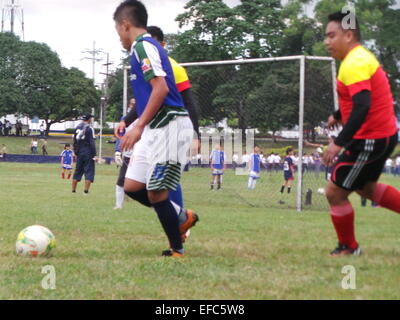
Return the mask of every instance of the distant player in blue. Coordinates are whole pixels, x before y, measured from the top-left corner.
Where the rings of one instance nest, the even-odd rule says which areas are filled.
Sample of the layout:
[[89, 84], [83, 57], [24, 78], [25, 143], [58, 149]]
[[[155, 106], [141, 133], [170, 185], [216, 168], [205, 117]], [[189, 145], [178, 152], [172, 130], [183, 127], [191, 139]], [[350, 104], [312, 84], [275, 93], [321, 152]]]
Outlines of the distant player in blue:
[[65, 146], [63, 152], [60, 154], [61, 158], [61, 163], [62, 169], [61, 178], [64, 179], [65, 179], [65, 171], [68, 171], [68, 175], [67, 179], [69, 180], [72, 174], [73, 162], [73, 158], [74, 154], [72, 150], [71, 149], [70, 144], [65, 144]]
[[[282, 196], [283, 196], [285, 187], [287, 187], [288, 192], [286, 193], [290, 194], [293, 180], [294, 180], [294, 165], [293, 156], [294, 152], [292, 148], [288, 148], [286, 151], [286, 156], [284, 159], [283, 165], [284, 181], [280, 191]], [[285, 202], [280, 199], [279, 203], [283, 204]]]
[[256, 146], [254, 149], [254, 153], [251, 154], [249, 164], [250, 170], [248, 184], [248, 189], [252, 189], [251, 190], [255, 189], [257, 180], [258, 179], [260, 178], [261, 162], [260, 148]]
[[225, 161], [224, 157], [225, 157], [224, 153], [221, 149], [220, 145], [216, 145], [215, 149], [212, 152], [210, 156], [210, 166], [212, 171], [211, 182], [211, 187], [210, 185], [211, 190], [214, 190], [215, 180], [217, 177], [217, 189], [219, 190], [221, 189], [222, 181], [222, 175], [224, 174], [224, 170], [226, 169]]

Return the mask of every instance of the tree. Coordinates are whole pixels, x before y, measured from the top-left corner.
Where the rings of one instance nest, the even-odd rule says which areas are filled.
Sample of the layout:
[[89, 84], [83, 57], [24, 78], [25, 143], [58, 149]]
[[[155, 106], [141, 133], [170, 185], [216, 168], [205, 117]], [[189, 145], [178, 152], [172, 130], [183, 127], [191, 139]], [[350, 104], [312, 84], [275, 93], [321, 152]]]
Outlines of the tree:
[[4, 116], [8, 114], [16, 113], [19, 108], [26, 103], [26, 98], [20, 86], [20, 74], [21, 62], [19, 58], [21, 53], [21, 43], [15, 35], [11, 33], [0, 33], [0, 116]]
[[46, 135], [48, 134], [51, 124], [74, 119], [83, 113], [97, 107], [99, 99], [99, 95], [92, 83], [92, 81], [85, 77], [83, 72], [75, 68], [69, 69], [62, 67], [58, 55], [45, 44], [33, 42], [22, 42], [11, 33], [0, 33], [0, 114], [4, 115], [9, 113], [25, 115], [31, 118], [36, 116], [46, 121]]

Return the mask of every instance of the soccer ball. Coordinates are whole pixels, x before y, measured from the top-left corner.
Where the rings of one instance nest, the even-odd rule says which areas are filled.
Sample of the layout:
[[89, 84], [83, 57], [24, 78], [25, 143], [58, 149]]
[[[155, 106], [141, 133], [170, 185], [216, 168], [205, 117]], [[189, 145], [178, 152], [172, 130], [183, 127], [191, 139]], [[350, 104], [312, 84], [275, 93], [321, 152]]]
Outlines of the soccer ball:
[[323, 195], [325, 195], [325, 189], [323, 188], [318, 188], [317, 193]]
[[17, 255], [24, 256], [32, 257], [45, 256], [49, 256], [52, 250], [55, 246], [55, 237], [51, 231], [47, 228], [39, 225], [34, 225], [26, 228], [21, 231], [18, 235], [16, 243], [16, 251]]

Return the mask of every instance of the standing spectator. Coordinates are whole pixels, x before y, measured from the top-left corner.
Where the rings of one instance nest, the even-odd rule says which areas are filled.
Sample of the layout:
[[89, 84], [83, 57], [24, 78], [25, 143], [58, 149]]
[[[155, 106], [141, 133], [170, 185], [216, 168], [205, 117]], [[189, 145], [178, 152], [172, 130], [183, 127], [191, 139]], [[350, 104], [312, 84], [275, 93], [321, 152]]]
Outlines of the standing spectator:
[[390, 174], [392, 171], [393, 164], [393, 160], [390, 158], [388, 158], [385, 163], [385, 172], [386, 174]]
[[3, 125], [4, 136], [8, 136], [9, 134], [9, 127], [8, 122], [9, 124], [8, 120], [5, 120], [4, 127]]
[[273, 153], [269, 153], [271, 154], [267, 157], [266, 162], [267, 160], [267, 170], [270, 172], [272, 172], [274, 160], [274, 155]]
[[37, 154], [38, 152], [37, 153], [38, 142], [36, 138], [33, 138], [31, 142], [31, 154]]
[[245, 152], [247, 151], [245, 151], [242, 156], [242, 159], [241, 159], [243, 167], [246, 168], [248, 167], [248, 162], [249, 164], [250, 156]]
[[281, 160], [282, 160], [278, 153], [275, 153], [274, 156], [273, 161], [274, 161], [273, 163], [274, 169], [277, 173], [278, 172], [280, 168]]
[[77, 157], [76, 166], [73, 178], [72, 187], [72, 192], [75, 193], [78, 182], [80, 182], [84, 173], [85, 179], [84, 193], [88, 195], [90, 186], [94, 182], [95, 170], [95, 158], [96, 154], [95, 135], [93, 128], [90, 126], [93, 121], [93, 116], [89, 114], [85, 114], [83, 118], [83, 122], [79, 124], [75, 130], [74, 139], [74, 152]]
[[201, 153], [198, 153], [197, 156], [197, 164], [200, 165], [201, 165], [202, 161], [202, 157]]
[[7, 122], [8, 136], [11, 135], [12, 135], [12, 130], [13, 126], [11, 122], [9, 121]]
[[45, 124], [43, 120], [42, 123], [40, 125], [39, 129], [40, 133], [40, 137], [44, 137], [45, 129]]
[[315, 176], [318, 180], [320, 174], [321, 168], [321, 158], [320, 153], [322, 153], [322, 150], [319, 146], [313, 154], [313, 159], [315, 171]]
[[46, 156], [48, 155], [47, 148], [47, 139], [43, 139], [42, 150], [42, 155]]
[[2, 121], [0, 119], [0, 136], [3, 136], [3, 128], [4, 126]]
[[396, 175], [400, 175], [400, 154], [398, 155], [397, 156], [395, 160], [396, 172], [395, 170]]
[[2, 160], [5, 161], [7, 151], [6, 146], [5, 144], [2, 144], [2, 147], [0, 155]]
[[20, 136], [20, 125], [18, 119], [15, 125], [15, 130], [16, 136]]
[[236, 170], [237, 166], [238, 168], [239, 161], [239, 157], [237, 153], [238, 152], [234, 152], [233, 156], [232, 157], [232, 164], [233, 170]]

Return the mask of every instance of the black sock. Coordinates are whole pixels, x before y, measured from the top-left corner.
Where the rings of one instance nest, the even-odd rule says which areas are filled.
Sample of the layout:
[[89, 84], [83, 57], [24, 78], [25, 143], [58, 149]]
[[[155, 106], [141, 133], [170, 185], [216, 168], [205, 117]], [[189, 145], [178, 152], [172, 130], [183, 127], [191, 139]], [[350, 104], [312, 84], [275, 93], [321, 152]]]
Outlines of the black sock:
[[288, 193], [289, 195], [291, 191], [291, 187], [288, 187]]
[[134, 200], [138, 201], [140, 203], [145, 206], [149, 207], [153, 207], [152, 206], [148, 198], [148, 194], [146, 189], [143, 189], [137, 192], [126, 192], [125, 190], [125, 194]]
[[286, 187], [282, 186], [281, 185], [281, 189], [280, 192], [283, 193], [284, 192], [284, 188]]
[[218, 185], [217, 189], [221, 189], [221, 184], [219, 182]]
[[85, 192], [86, 194], [90, 192], [88, 190], [84, 190], [84, 194]]
[[214, 184], [209, 185], [211, 186], [211, 191], [214, 187]]
[[175, 209], [172, 204], [169, 200], [165, 200], [152, 205], [157, 213], [162, 226], [167, 236], [171, 246], [173, 250], [178, 252], [183, 253], [183, 248], [181, 234], [179, 230], [179, 223], [177, 214]]

